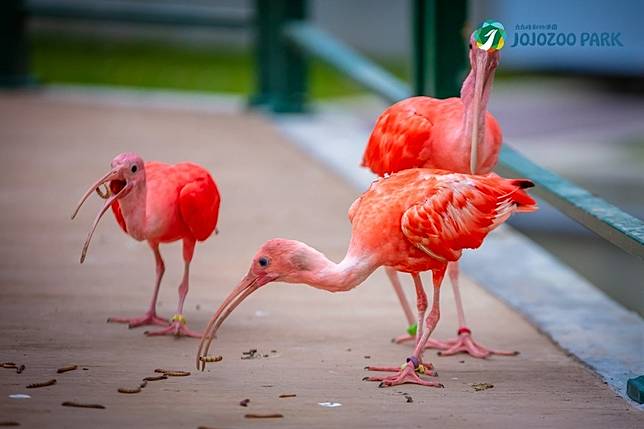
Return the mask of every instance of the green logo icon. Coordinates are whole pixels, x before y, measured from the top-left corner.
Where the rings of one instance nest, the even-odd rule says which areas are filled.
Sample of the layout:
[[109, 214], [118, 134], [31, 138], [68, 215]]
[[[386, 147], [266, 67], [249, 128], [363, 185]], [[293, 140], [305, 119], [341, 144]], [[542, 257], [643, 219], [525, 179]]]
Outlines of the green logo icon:
[[500, 22], [491, 20], [485, 20], [482, 24], [474, 33], [474, 38], [478, 48], [487, 51], [491, 49], [499, 50], [505, 45], [505, 39], [507, 36], [503, 26]]

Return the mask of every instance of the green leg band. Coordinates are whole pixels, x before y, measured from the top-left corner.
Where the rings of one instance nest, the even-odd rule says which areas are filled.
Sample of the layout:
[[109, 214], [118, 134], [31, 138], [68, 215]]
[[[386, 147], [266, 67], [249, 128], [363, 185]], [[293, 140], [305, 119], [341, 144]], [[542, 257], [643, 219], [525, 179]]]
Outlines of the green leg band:
[[407, 333], [411, 336], [415, 336], [417, 332], [417, 324], [412, 324], [414, 325], [410, 325], [407, 329]]

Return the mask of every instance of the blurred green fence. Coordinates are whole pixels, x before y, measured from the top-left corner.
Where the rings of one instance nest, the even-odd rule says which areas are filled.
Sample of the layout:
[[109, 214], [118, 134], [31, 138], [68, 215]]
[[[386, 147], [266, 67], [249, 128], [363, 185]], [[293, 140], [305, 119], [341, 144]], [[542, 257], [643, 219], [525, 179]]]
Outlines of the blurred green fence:
[[[404, 82], [322, 30], [312, 25], [308, 19], [308, 2], [304, 0], [256, 0], [254, 18], [248, 19], [205, 12], [190, 6], [143, 3], [62, 3], [49, 0], [5, 0], [0, 7], [0, 85], [7, 87], [32, 84], [29, 69], [26, 23], [31, 16], [70, 20], [122, 22], [171, 26], [240, 29], [253, 29], [255, 34], [256, 70], [256, 91], [250, 98], [250, 104], [278, 113], [300, 113], [306, 111], [309, 85], [308, 61], [310, 57], [318, 58], [370, 91], [393, 103], [413, 95], [430, 95], [441, 98], [457, 96], [466, 70], [466, 44], [465, 37], [467, 2], [463, 0], [444, 1], [436, 0], [413, 0], [412, 17], [409, 27], [413, 33], [413, 73], [411, 86]], [[535, 182], [537, 194], [565, 214], [629, 253], [644, 258], [644, 223], [561, 177], [536, 165], [504, 143], [498, 169], [502, 174], [528, 178]], [[629, 394], [642, 396], [642, 386], [629, 379]]]

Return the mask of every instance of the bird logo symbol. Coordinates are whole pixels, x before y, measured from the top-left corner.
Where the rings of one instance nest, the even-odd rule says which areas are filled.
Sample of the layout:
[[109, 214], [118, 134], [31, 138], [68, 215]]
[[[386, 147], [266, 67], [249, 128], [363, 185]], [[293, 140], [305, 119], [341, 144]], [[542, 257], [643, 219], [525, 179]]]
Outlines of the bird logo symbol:
[[491, 20], [485, 20], [482, 24], [474, 33], [474, 38], [478, 48], [487, 51], [491, 49], [499, 50], [504, 46], [506, 37], [507, 37], [504, 27], [500, 22]]

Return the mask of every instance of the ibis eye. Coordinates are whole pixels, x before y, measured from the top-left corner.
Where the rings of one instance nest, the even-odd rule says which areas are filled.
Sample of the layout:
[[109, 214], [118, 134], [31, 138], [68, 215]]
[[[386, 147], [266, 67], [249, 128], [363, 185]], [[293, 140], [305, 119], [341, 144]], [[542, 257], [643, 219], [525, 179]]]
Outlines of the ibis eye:
[[472, 48], [472, 43], [470, 43], [469, 46], [469, 50], [473, 49]]
[[258, 262], [261, 267], [265, 267], [269, 265], [269, 261], [268, 258], [264, 257], [260, 257], [258, 261]]
[[136, 172], [138, 168], [137, 165], [133, 165], [131, 168], [131, 172], [133, 173], [137, 173]]

